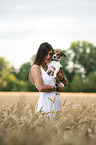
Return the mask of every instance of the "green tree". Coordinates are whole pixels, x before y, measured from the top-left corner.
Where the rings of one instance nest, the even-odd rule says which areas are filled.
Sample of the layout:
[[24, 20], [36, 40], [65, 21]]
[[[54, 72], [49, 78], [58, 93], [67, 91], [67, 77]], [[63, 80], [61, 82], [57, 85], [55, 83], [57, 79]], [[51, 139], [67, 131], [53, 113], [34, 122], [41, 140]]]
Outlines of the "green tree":
[[18, 73], [17, 74], [17, 78], [21, 80], [28, 81], [29, 71], [30, 73], [31, 64], [32, 63], [28, 62], [26, 63], [25, 63], [22, 65], [21, 66]]
[[71, 58], [70, 56], [72, 63], [73, 61], [73, 66], [72, 70], [74, 73], [78, 73], [76, 72], [83, 74], [85, 74], [87, 76], [90, 72], [94, 72], [95, 71], [96, 63], [96, 47], [94, 46], [90, 43], [86, 41], [81, 41], [83, 42], [77, 41], [79, 42], [73, 42], [70, 47], [69, 49], [71, 53]]
[[24, 91], [26, 87], [26, 82], [18, 80], [14, 75], [10, 73], [5, 70], [4, 69], [1, 73], [0, 82], [0, 91]]
[[0, 57], [0, 72], [5, 69], [8, 70], [9, 68], [9, 64], [11, 64], [7, 61], [6, 61], [4, 57]]
[[87, 77], [87, 79], [86, 77], [83, 81], [84, 84], [83, 87], [85, 92], [96, 92], [96, 73], [92, 72], [90, 72]]
[[79, 74], [75, 74], [72, 81], [70, 85], [73, 92], [82, 92], [83, 90], [83, 84], [82, 79]]
[[[77, 42], [73, 42], [68, 50], [69, 54], [70, 54], [69, 61], [73, 65], [69, 65], [69, 69], [68, 71], [71, 75], [70, 84], [72, 91], [85, 91], [83, 92], [90, 91], [88, 92], [93, 91], [95, 91], [94, 87], [95, 86], [96, 86], [94, 80], [95, 79], [90, 79], [90, 74], [92, 77], [91, 73], [92, 75], [93, 73], [93, 78], [95, 78], [96, 68], [95, 70], [96, 64], [96, 47], [92, 44], [86, 41], [81, 41], [83, 42], [78, 41]], [[89, 79], [91, 82], [92, 83], [88, 83]], [[78, 78], [77, 76], [78, 73]], [[77, 78], [77, 81], [76, 80]], [[76, 84], [77, 83], [77, 86]], [[94, 86], [93, 85], [94, 83]]]
[[12, 72], [15, 70], [14, 67], [11, 67], [9, 62], [8, 62], [4, 59], [6, 58], [0, 57], [0, 91], [23, 91], [27, 89], [25, 89], [26, 87], [26, 82], [21, 80], [18, 80]]

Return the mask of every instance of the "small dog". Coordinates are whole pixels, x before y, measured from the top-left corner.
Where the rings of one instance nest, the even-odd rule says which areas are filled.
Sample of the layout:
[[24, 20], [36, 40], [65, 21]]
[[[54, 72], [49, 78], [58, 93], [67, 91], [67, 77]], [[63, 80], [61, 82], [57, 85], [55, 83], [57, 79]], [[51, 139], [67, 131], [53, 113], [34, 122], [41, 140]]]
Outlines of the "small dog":
[[48, 67], [47, 74], [54, 77], [55, 79], [57, 76], [58, 71], [59, 73], [60, 68], [62, 68], [62, 65], [60, 63], [60, 58], [62, 57], [66, 57], [66, 55], [62, 52], [55, 50], [54, 50], [52, 59], [50, 63], [49, 62]]
[[[54, 50], [52, 59], [50, 63], [49, 62], [48, 67], [47, 74], [51, 76], [52, 76], [57, 79], [57, 75], [60, 69], [61, 67], [62, 69], [62, 65], [60, 63], [60, 58], [62, 57], [66, 57], [66, 55], [62, 52], [55, 50]], [[62, 85], [64, 86], [63, 82]]]

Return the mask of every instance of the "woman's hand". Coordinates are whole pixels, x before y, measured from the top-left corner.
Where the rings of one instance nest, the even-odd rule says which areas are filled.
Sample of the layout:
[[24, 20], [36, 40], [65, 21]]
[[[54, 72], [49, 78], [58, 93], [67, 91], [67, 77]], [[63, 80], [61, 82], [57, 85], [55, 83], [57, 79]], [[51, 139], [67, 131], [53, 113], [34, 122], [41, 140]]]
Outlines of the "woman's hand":
[[60, 81], [65, 85], [63, 86], [68, 86], [68, 82], [66, 78], [64, 77], [64, 73], [62, 69], [63, 68], [61, 68], [58, 73], [57, 76], [57, 77], [59, 80]]
[[58, 85], [59, 87], [58, 92], [62, 92], [64, 88], [59, 82]]
[[62, 80], [64, 76], [64, 74], [63, 74], [59, 71], [57, 75], [57, 78], [60, 80]]

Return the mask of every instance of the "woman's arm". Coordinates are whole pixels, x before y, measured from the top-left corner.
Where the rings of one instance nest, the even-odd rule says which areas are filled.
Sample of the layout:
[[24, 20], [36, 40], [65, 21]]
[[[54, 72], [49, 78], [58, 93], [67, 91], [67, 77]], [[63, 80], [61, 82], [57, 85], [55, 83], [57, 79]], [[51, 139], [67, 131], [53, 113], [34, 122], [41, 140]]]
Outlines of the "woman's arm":
[[[30, 80], [33, 80], [38, 90], [38, 91], [43, 92], [52, 92], [56, 91], [56, 86], [51, 86], [43, 84], [42, 76], [41, 71], [41, 69], [39, 65], [34, 65], [31, 67], [30, 76]], [[59, 90], [61, 91], [63, 88], [62, 89], [60, 85], [61, 90], [60, 88]]]
[[60, 81], [66, 86], [68, 86], [68, 82], [66, 78], [64, 77], [64, 73], [62, 69], [61, 67], [57, 75], [58, 79], [59, 77], [59, 81]]

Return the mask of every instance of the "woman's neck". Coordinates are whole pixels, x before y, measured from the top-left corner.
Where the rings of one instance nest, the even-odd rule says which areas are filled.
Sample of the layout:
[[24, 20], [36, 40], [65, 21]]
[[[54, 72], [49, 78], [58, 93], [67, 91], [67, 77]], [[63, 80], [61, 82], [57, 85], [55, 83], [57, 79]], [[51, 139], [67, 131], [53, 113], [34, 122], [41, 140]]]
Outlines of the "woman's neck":
[[41, 65], [46, 72], [48, 68], [47, 63], [41, 63]]

